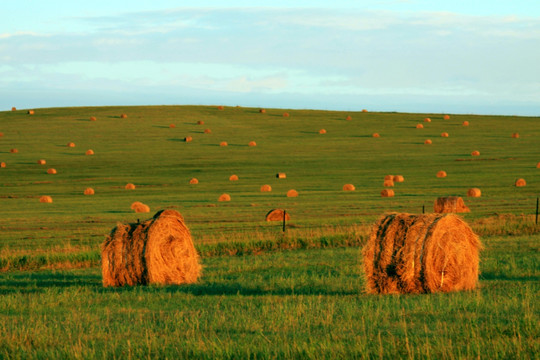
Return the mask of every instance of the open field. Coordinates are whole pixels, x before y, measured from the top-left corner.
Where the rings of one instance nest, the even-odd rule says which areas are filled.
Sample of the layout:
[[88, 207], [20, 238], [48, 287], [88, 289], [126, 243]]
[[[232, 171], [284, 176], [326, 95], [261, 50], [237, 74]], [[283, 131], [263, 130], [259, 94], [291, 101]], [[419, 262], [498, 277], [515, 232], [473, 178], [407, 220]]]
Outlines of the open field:
[[[34, 116], [22, 111], [0, 112], [0, 161], [7, 165], [0, 169], [0, 280], [2, 331], [0, 354], [5, 357], [139, 357], [146, 353], [174, 359], [175, 355], [206, 357], [319, 357], [532, 358], [540, 351], [538, 340], [539, 246], [540, 227], [534, 225], [535, 200], [540, 194], [540, 117], [451, 115], [448, 121], [440, 114], [367, 113], [269, 109], [263, 114], [257, 109], [235, 107], [157, 106], [36, 109]], [[472, 212], [462, 216], [482, 238], [486, 249], [482, 256], [480, 289], [473, 292], [422, 296], [365, 296], [359, 251], [373, 222], [385, 211], [430, 212], [437, 196], [461, 195]], [[103, 289], [100, 284], [99, 246], [116, 223], [142, 221], [164, 207], [180, 210], [203, 257], [204, 273], [200, 284], [177, 287], [137, 287], [129, 289]], [[264, 216], [272, 208], [284, 208], [292, 216], [284, 236], [280, 224], [264, 222]], [[406, 181], [394, 184], [394, 198], [381, 198], [385, 174], [403, 175]], [[129, 205], [138, 200], [150, 206], [150, 213], [135, 214]], [[467, 198], [468, 188], [481, 188], [481, 198]], [[231, 202], [217, 202], [223, 192], [231, 195]], [[54, 203], [39, 203], [41, 195], [50, 195]], [[526, 187], [514, 187], [516, 178], [526, 179]], [[298, 198], [285, 197], [289, 189], [298, 190]], [[345, 192], [341, 187], [350, 182], [357, 190]], [[272, 192], [259, 191], [264, 183], [272, 186]], [[82, 195], [88, 186], [95, 190], [95, 195]], [[447, 171], [447, 178], [436, 178], [439, 170]], [[128, 182], [137, 185], [135, 190], [123, 189]], [[47, 168], [56, 168], [57, 175], [47, 174]], [[228, 181], [231, 174], [238, 175], [239, 181]], [[278, 172], [286, 173], [286, 179], [275, 178]], [[194, 176], [200, 183], [188, 184]], [[182, 140], [192, 135], [192, 143]], [[95, 155], [84, 155], [91, 148]]]

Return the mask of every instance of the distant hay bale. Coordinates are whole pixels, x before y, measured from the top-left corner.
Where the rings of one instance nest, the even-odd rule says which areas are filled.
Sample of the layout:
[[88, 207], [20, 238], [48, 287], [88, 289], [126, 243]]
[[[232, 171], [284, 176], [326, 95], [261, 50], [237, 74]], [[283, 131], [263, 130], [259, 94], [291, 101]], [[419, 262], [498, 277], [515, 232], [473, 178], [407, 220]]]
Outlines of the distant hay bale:
[[94, 151], [92, 149], [88, 149], [85, 153], [85, 155], [94, 155]]
[[520, 138], [519, 133], [513, 133], [512, 136], [512, 138], [519, 138], [519, 136]]
[[267, 213], [265, 218], [267, 222], [274, 221], [283, 221], [284, 216], [287, 222], [288, 221], [290, 220], [290, 214], [285, 211], [281, 209], [274, 209], [272, 210], [271, 210]]
[[346, 118], [347, 121], [351, 121], [352, 120], [352, 116], [348, 115]]
[[0, 168], [5, 168], [7, 166], [5, 162], [0, 162]]
[[394, 197], [395, 195], [394, 191], [391, 189], [385, 189], [381, 191], [381, 196], [384, 197]]
[[229, 181], [238, 181], [239, 177], [236, 175], [234, 174], [229, 177]]
[[174, 129], [172, 128], [176, 128], [176, 125], [172, 123], [169, 125], [169, 128]]
[[462, 126], [469, 126], [469, 122], [467, 121], [463, 121]]
[[482, 249], [482, 245], [478, 237], [462, 219], [452, 214], [437, 214], [415, 215], [403, 213], [393, 213], [382, 216], [373, 227], [369, 238], [362, 251], [366, 281], [366, 289], [368, 293], [377, 294], [449, 292], [474, 289], [477, 285], [479, 269], [479, 253]]
[[470, 197], [481, 197], [481, 190], [478, 188], [470, 188], [467, 193], [467, 196]]
[[271, 186], [267, 184], [266, 184], [262, 186], [261, 185], [260, 191], [263, 192], [271, 192], [272, 190]]
[[42, 159], [41, 159], [36, 162], [40, 165], [44, 165], [46, 164], [46, 160]]
[[184, 142], [191, 142], [193, 140], [191, 136], [188, 136], [184, 138]]
[[290, 117], [290, 114], [287, 112], [286, 111], [283, 115], [283, 117]]
[[84, 195], [94, 195], [95, 192], [93, 188], [86, 188], [84, 191]]
[[424, 128], [423, 124], [419, 123], [416, 125], [417, 130], [418, 129], [423, 129]]
[[347, 184], [343, 185], [343, 191], [355, 191], [355, 186], [352, 184]]
[[229, 145], [228, 144], [226, 141], [222, 141], [220, 144], [220, 146], [224, 147]]
[[128, 190], [132, 190], [136, 189], [136, 187], [133, 183], [129, 183], [125, 185], [125, 189]]
[[32, 115], [36, 114], [35, 113], [35, 111], [33, 110], [29, 110], [28, 109], [27, 114]]
[[231, 201], [231, 196], [229, 194], [223, 193], [225, 194], [220, 195], [218, 199], [219, 202], [226, 202]]
[[257, 146], [256, 142], [254, 141], [250, 141], [248, 144], [249, 147], [253, 147]]
[[288, 191], [286, 196], [289, 197], [298, 197], [298, 192], [296, 190], [292, 189]]
[[204, 130], [205, 135], [206, 134], [210, 134], [211, 133], [211, 129], [207, 128], [205, 129]]
[[137, 201], [131, 204], [131, 209], [135, 211], [137, 213], [143, 213], [150, 212], [150, 208], [147, 205]]
[[429, 117], [425, 117], [427, 118], [424, 118], [424, 122], [431, 122], [431, 119]]
[[471, 156], [479, 156], [480, 154], [480, 152], [475, 150], [475, 152], [474, 150], [471, 154]]
[[449, 120], [450, 119], [450, 115], [444, 115], [443, 118], [445, 120]]
[[124, 118], [123, 119], [128, 117], [127, 114], [122, 114], [121, 113], [120, 118]]
[[0, 132], [0, 137], [3, 137], [4, 135], [4, 133], [2, 132]]
[[70, 141], [67, 145], [67, 147], [71, 147], [72, 148], [76, 146], [75, 143], [71, 142]]
[[220, 105], [216, 107], [218, 108], [216, 109], [220, 110], [224, 110], [224, 106], [222, 105]]
[[12, 148], [11, 150], [10, 148], [10, 153], [14, 153], [14, 154], [19, 152], [18, 149], [14, 148]]
[[444, 178], [448, 175], [447, 174], [446, 172], [441, 170], [442, 171], [437, 172], [437, 175], [435, 175], [439, 178]]
[[396, 182], [404, 182], [404, 177], [401, 175], [396, 175], [393, 177], [393, 181]]
[[369, 111], [366, 109], [362, 109], [362, 111], [360, 112], [366, 113]]
[[373, 133], [372, 137], [377, 138], [381, 137], [380, 136], [380, 134], [378, 133]]
[[91, 116], [90, 119], [90, 121], [97, 121], [97, 118], [95, 116]]
[[57, 174], [57, 173], [56, 169], [52, 168], [50, 168], [47, 170], [47, 174]]
[[393, 180], [389, 179], [390, 180], [384, 180], [383, 185], [385, 187], [393, 187], [394, 185], [394, 184]]
[[393, 180], [394, 176], [395, 175], [386, 175], [384, 178], [384, 180]]
[[327, 131], [324, 129], [320, 129], [319, 132], [319, 134], [326, 134]]
[[285, 179], [286, 177], [286, 173], [280, 173], [282, 172], [276, 174], [276, 178], [281, 179]]
[[432, 144], [432, 140], [428, 139], [427, 138], [424, 142], [424, 144]]
[[470, 212], [470, 210], [465, 204], [461, 197], [453, 196], [447, 197], [440, 197], [435, 200], [434, 205], [434, 213], [463, 213]]
[[45, 196], [41, 196], [39, 200], [41, 204], [42, 203], [52, 203], [53, 201], [51, 196], [49, 196], [43, 195]]
[[197, 123], [197, 125], [204, 125], [204, 121], [200, 120], [198, 120]]
[[192, 178], [191, 180], [190, 178], [189, 184], [198, 184], [199, 182], [197, 178]]
[[17, 110], [16, 107], [12, 107], [11, 110], [12, 111], [16, 111]]
[[515, 181], [515, 186], [518, 187], [525, 187], [526, 185], [526, 181], [522, 178], [520, 178]]
[[449, 134], [447, 132], [443, 132], [442, 134], [441, 132], [441, 137], [449, 137]]
[[262, 114], [266, 113], [266, 110], [261, 108], [260, 110], [259, 108], [259, 113], [264, 113]]
[[536, 166], [536, 168], [539, 168], [540, 170], [540, 162], [538, 162]]
[[118, 223], [104, 242], [101, 247], [102, 275], [104, 286], [126, 286], [154, 284], [173, 284], [177, 285], [195, 283], [201, 274], [201, 266], [199, 262], [199, 256], [195, 248], [189, 231], [181, 214], [174, 210], [166, 210], [156, 213], [152, 218], [141, 223], [125, 224]]

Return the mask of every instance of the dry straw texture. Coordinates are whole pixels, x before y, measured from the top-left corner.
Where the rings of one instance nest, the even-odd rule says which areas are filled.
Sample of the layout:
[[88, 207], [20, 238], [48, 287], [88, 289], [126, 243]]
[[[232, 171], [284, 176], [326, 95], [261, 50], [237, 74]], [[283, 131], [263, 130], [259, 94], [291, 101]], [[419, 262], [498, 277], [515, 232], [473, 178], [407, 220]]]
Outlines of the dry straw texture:
[[449, 134], [447, 132], [443, 132], [441, 135], [441, 137], [449, 137]]
[[373, 226], [369, 240], [363, 249], [364, 268], [366, 276], [366, 288], [368, 293], [383, 294], [448, 292], [474, 289], [477, 285], [479, 269], [479, 253], [482, 248], [479, 238], [461, 218], [452, 214], [437, 214], [415, 215], [403, 213], [392, 213], [384, 216]]
[[84, 195], [94, 195], [95, 193], [94, 189], [92, 188], [86, 188], [84, 191]]
[[190, 179], [189, 183], [192, 184], [198, 184], [198, 182], [199, 182], [197, 178], [194, 178]]
[[431, 122], [431, 119], [430, 118], [426, 118], [425, 117], [424, 122]]
[[194, 246], [189, 230], [186, 226], [181, 214], [174, 210], [166, 210], [156, 213], [153, 218], [141, 223], [131, 224], [124, 224], [118, 223], [102, 245], [101, 250], [103, 286], [114, 286], [158, 284], [184, 284], [195, 283], [201, 274], [201, 266], [199, 262], [199, 256]]
[[230, 176], [229, 179], [231, 181], [238, 181], [238, 179], [239, 179], [237, 175], [234, 174]]
[[448, 175], [447, 174], [446, 172], [441, 170], [441, 171], [438, 172], [436, 176], [439, 178], [444, 178]]
[[128, 190], [133, 190], [137, 187], [132, 183], [129, 183], [125, 185], [125, 189]]
[[479, 156], [480, 154], [480, 152], [478, 151], [474, 151], [470, 154], [473, 156]]
[[286, 177], [286, 173], [280, 173], [282, 172], [276, 174], [276, 178], [281, 179], [285, 179]]
[[262, 186], [261, 185], [260, 191], [263, 192], [271, 192], [272, 190], [271, 186], [267, 184], [266, 184]]
[[524, 179], [520, 178], [515, 181], [515, 186], [518, 187], [522, 187], [526, 186], [526, 181]]
[[416, 125], [416, 128], [419, 129], [423, 129], [424, 128], [423, 124], [420, 124], [420, 123]]
[[434, 205], [434, 213], [463, 213], [470, 212], [470, 210], [465, 204], [461, 197], [453, 196], [447, 197], [440, 197], [435, 200]]
[[46, 164], [46, 160], [42, 159], [41, 159], [36, 162], [40, 165], [44, 165]]
[[98, 119], [94, 116], [91, 116], [90, 119], [90, 121], [95, 121]]
[[225, 147], [223, 146], [228, 146], [228, 143], [226, 141], [222, 141], [220, 144], [220, 146]]
[[231, 199], [230, 195], [225, 193], [225, 194], [220, 195], [220, 197], [218, 199], [219, 202], [226, 202], [231, 201]]
[[296, 190], [292, 189], [287, 192], [287, 197], [298, 197], [298, 192]]
[[352, 184], [347, 184], [343, 185], [343, 191], [355, 191], [355, 186]]
[[120, 118], [127, 118], [128, 117], [127, 114], [122, 114], [121, 113]]
[[472, 197], [481, 197], [481, 190], [478, 188], [470, 188], [467, 193], [467, 196]]
[[391, 189], [385, 189], [381, 191], [381, 196], [384, 197], [394, 197], [395, 195], [394, 191]]
[[143, 213], [150, 212], [150, 208], [147, 205], [137, 201], [138, 202], [133, 202], [131, 205], [131, 209], [135, 211], [137, 213]]
[[91, 149], [90, 149], [86, 151], [85, 154], [86, 155], [94, 155], [94, 151]]
[[390, 180], [384, 180], [383, 185], [385, 187], [393, 187], [394, 185], [394, 184], [393, 180], [389, 179]]
[[249, 147], [253, 147], [257, 146], [256, 142], [254, 141], [250, 141], [248, 144]]
[[41, 196], [39, 201], [42, 203], [52, 203], [53, 201], [51, 197], [49, 196]]
[[462, 124], [462, 126], [469, 126], [469, 122], [468, 121], [464, 121]]
[[10, 148], [10, 153], [18, 153], [19, 152], [18, 149], [14, 148], [12, 148], [11, 150]]
[[290, 219], [289, 213], [281, 209], [273, 209], [266, 214], [266, 221], [283, 221], [284, 216], [286, 221], [289, 221]]
[[512, 136], [512, 138], [519, 138], [519, 133], [513, 133]]
[[188, 136], [184, 138], [184, 142], [191, 142], [193, 140], [191, 136]]
[[326, 130], [324, 129], [320, 129], [319, 132], [319, 134], [326, 134]]
[[56, 169], [52, 168], [50, 168], [47, 170], [47, 174], [57, 174], [57, 173]]
[[443, 119], [445, 120], [449, 120], [450, 118], [450, 116], [448, 115], [444, 115]]
[[424, 144], [432, 144], [432, 140], [428, 139], [427, 138], [424, 142]]
[[396, 175], [393, 177], [393, 181], [396, 182], [404, 182], [404, 177], [401, 175]]
[[381, 137], [380, 136], [380, 134], [378, 133], [373, 133], [372, 137], [377, 138]]

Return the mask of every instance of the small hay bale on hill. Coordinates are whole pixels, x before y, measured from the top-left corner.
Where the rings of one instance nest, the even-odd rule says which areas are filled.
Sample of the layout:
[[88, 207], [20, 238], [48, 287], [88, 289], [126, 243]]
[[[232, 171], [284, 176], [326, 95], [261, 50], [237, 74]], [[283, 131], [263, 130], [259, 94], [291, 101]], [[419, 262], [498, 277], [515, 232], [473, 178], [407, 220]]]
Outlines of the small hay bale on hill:
[[137, 201], [131, 204], [131, 209], [135, 211], [137, 213], [143, 213], [150, 212], [150, 208], [147, 205]]
[[254, 141], [250, 141], [248, 144], [249, 147], [253, 147], [257, 146], [256, 142]]
[[424, 119], [424, 122], [431, 122], [431, 119], [428, 117]]
[[10, 150], [10, 154], [11, 153], [15, 154], [19, 152], [19, 150], [15, 148], [11, 148]]
[[475, 152], [474, 150], [471, 154], [471, 156], [479, 156], [480, 154], [480, 152], [475, 150]]
[[538, 162], [536, 166], [536, 168], [539, 168], [540, 170], [540, 162]]
[[184, 142], [191, 142], [193, 140], [191, 136], [188, 136], [184, 138]]
[[266, 110], [262, 108], [260, 110], [259, 108], [259, 113], [263, 113], [262, 114], [266, 113]]
[[52, 168], [50, 168], [47, 170], [47, 174], [57, 174], [57, 173], [56, 169]]
[[521, 178], [515, 181], [515, 186], [518, 187], [522, 187], [526, 186], [526, 182], [525, 179]]
[[128, 117], [127, 114], [122, 114], [121, 113], [120, 118], [122, 118], [124, 119]]
[[351, 121], [352, 120], [352, 116], [348, 115], [346, 118], [347, 121]]
[[394, 184], [393, 180], [389, 179], [390, 180], [384, 180], [383, 185], [385, 187], [393, 187], [394, 185]]
[[394, 191], [391, 189], [385, 189], [381, 191], [381, 197], [394, 197], [395, 195]]
[[444, 115], [443, 118], [445, 120], [449, 120], [450, 119], [450, 115]]
[[220, 144], [220, 146], [224, 147], [228, 146], [228, 143], [226, 141], [222, 141]]
[[84, 191], [84, 195], [94, 195], [95, 193], [94, 189], [92, 188], [86, 188]]
[[7, 166], [5, 162], [0, 162], [0, 168], [5, 168]]
[[198, 184], [199, 182], [197, 178], [191, 178], [189, 182], [189, 184]]
[[271, 192], [272, 190], [271, 186], [267, 184], [266, 184], [262, 186], [261, 185], [260, 191], [263, 192]]
[[75, 143], [71, 142], [70, 141], [67, 145], [67, 147], [71, 147], [72, 148], [76, 146]]
[[447, 132], [443, 132], [442, 134], [441, 132], [441, 137], [447, 137], [445, 138], [449, 137], [449, 134]]
[[97, 118], [95, 116], [91, 116], [90, 119], [90, 121], [97, 121]]
[[94, 151], [92, 149], [88, 149], [85, 153], [85, 155], [94, 155]]
[[384, 180], [393, 180], [394, 176], [395, 175], [385, 175]]
[[276, 178], [281, 179], [285, 179], [286, 177], [286, 173], [280, 173], [282, 172], [276, 174]]
[[481, 197], [481, 190], [478, 188], [470, 188], [467, 193], [467, 196], [470, 197]]
[[319, 134], [326, 134], [327, 131], [324, 129], [320, 129], [319, 132]]
[[216, 109], [220, 110], [224, 110], [224, 106], [222, 105], [220, 105], [216, 107], [218, 108]]
[[423, 124], [419, 123], [416, 125], [417, 130], [418, 129], [423, 129], [424, 128]]
[[380, 138], [380, 134], [378, 133], [373, 133], [372, 137], [376, 138]]
[[204, 125], [204, 121], [200, 120], [198, 120], [197, 123], [197, 125]]
[[195, 283], [201, 274], [201, 266], [199, 262], [199, 256], [195, 248], [189, 231], [181, 214], [174, 210], [164, 210], [155, 214], [153, 218], [140, 223], [126, 224], [118, 223], [101, 246], [103, 286], [114, 286], [158, 284], [186, 284]]
[[17, 110], [16, 107], [12, 107], [11, 110], [12, 111], [16, 111]]
[[467, 121], [463, 121], [462, 126], [466, 126], [464, 127], [469, 126], [469, 122]]
[[343, 191], [355, 191], [355, 186], [352, 184], [347, 184], [343, 185]]
[[385, 214], [373, 227], [370, 237], [362, 251], [366, 281], [366, 289], [368, 293], [380, 294], [449, 292], [474, 289], [477, 285], [479, 270], [479, 254], [483, 246], [478, 237], [462, 219], [452, 214], [437, 214], [415, 215], [403, 213]]
[[369, 111], [366, 109], [362, 109], [361, 113], [362, 111], [362, 113], [366, 113]]
[[176, 128], [176, 125], [172, 123], [169, 125], [169, 128], [174, 129], [172, 128]]
[[465, 204], [461, 197], [453, 196], [447, 197], [440, 197], [435, 200], [434, 205], [434, 213], [467, 213], [471, 211]]
[[231, 196], [229, 194], [223, 193], [225, 194], [220, 195], [218, 199], [219, 202], [226, 202], [231, 201]]
[[29, 110], [28, 109], [27, 114], [32, 115], [36, 114], [35, 113], [35, 111], [33, 110]]
[[129, 183], [125, 185], [125, 189], [128, 190], [132, 190], [136, 189], [136, 187], [133, 183]]
[[290, 220], [290, 214], [285, 211], [281, 209], [273, 209], [267, 213], [265, 218], [267, 222], [272, 221], [283, 221], [284, 216], [285, 216], [285, 220], [288, 221]]
[[447, 174], [446, 172], [441, 170], [442, 171], [437, 172], [437, 175], [435, 175], [439, 178], [444, 178], [448, 175]]
[[424, 144], [432, 144], [432, 140], [428, 139], [427, 138], [424, 142]]
[[44, 165], [46, 164], [46, 160], [42, 159], [40, 159], [36, 162], [40, 165]]
[[49, 196], [43, 195], [45, 196], [41, 196], [39, 200], [41, 204], [42, 203], [52, 203], [53, 201], [51, 196]]
[[208, 129], [204, 129], [204, 133], [206, 134], [210, 134], [211, 133], [211, 129], [207, 128]]
[[234, 174], [229, 177], [229, 181], [238, 181], [239, 179], [240, 178], [236, 175]]
[[513, 133], [512, 136], [512, 138], [519, 138], [519, 136], [520, 138], [519, 133]]
[[404, 177], [401, 175], [396, 175], [393, 177], [393, 181], [396, 182], [404, 182]]
[[289, 197], [298, 197], [298, 192], [296, 190], [292, 189], [288, 191], [286, 196]]
[[283, 117], [290, 117], [290, 114], [287, 112], [286, 111], [283, 115]]

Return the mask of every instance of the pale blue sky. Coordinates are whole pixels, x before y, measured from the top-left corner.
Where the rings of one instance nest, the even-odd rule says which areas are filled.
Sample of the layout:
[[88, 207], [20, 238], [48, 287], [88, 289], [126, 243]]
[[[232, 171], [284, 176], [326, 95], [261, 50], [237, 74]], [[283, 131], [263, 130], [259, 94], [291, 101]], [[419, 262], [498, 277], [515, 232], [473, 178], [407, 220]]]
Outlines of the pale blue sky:
[[540, 0], [480, 0], [474, 1], [394, 0], [272, 1], [270, 6], [263, 2], [238, 0], [218, 1], [207, 0], [189, 1], [101, 1], [18, 0], [0, 4], [0, 109], [67, 106], [180, 104], [214, 104], [293, 108], [386, 111], [540, 115]]

